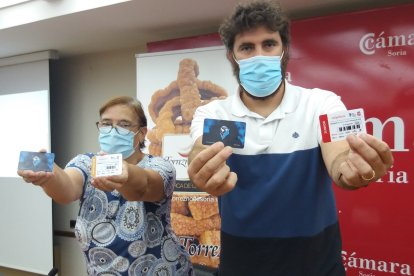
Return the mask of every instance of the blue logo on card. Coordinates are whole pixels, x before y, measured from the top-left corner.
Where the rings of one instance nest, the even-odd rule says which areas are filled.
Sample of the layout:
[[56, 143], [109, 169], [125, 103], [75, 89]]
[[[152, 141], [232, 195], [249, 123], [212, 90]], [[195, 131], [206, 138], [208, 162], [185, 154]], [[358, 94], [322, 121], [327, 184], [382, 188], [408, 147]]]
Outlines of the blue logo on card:
[[34, 156], [33, 159], [33, 165], [35, 168], [39, 166], [41, 162], [40, 158], [38, 156]]
[[220, 135], [222, 140], [224, 140], [230, 133], [230, 129], [226, 126], [221, 126], [220, 131]]

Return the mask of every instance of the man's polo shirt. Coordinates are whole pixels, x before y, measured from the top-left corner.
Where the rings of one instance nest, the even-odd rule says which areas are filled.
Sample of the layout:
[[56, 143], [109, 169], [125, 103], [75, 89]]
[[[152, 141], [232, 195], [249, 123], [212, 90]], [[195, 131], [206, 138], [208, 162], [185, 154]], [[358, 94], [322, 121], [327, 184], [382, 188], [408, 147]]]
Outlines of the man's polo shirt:
[[242, 121], [246, 123], [245, 145], [243, 149], [234, 149], [227, 163], [238, 176], [238, 181], [234, 190], [220, 197], [219, 204], [222, 221], [221, 231], [238, 237], [261, 238], [276, 238], [309, 237], [322, 232], [326, 227], [337, 223], [336, 207], [331, 182], [320, 151], [321, 136], [319, 122], [319, 115], [346, 109], [339, 96], [329, 91], [318, 89], [307, 89], [285, 82], [285, 92], [281, 104], [266, 118], [249, 110], [242, 102], [238, 93], [222, 100], [216, 100], [198, 108], [195, 113], [191, 128], [191, 134], [193, 141], [202, 135], [204, 118]]

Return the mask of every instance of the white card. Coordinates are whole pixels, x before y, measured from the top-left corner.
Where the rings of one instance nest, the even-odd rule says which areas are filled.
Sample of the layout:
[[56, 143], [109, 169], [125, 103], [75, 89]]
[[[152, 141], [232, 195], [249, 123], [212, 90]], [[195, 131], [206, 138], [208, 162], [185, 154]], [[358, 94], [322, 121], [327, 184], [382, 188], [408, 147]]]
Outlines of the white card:
[[110, 154], [106, 155], [98, 155], [92, 158], [92, 176], [95, 177], [118, 175], [122, 173], [122, 154]]
[[366, 133], [366, 129], [364, 113], [363, 108], [350, 110], [337, 112], [330, 114], [324, 114], [319, 117], [322, 136], [322, 140], [325, 144], [325, 142], [330, 142], [343, 140], [350, 134]]

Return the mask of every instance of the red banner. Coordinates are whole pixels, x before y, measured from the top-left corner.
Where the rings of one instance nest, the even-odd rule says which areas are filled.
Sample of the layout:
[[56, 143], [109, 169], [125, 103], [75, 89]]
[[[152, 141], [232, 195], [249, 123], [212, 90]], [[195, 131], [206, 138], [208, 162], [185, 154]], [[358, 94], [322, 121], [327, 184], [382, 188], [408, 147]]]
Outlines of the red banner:
[[292, 22], [292, 38], [291, 59], [288, 69], [291, 73], [290, 78], [293, 83], [307, 87], [319, 87], [334, 91], [341, 96], [348, 108], [364, 108], [368, 133], [386, 141], [393, 150], [395, 162], [388, 174], [368, 188], [352, 192], [336, 189], [337, 205], [343, 237], [343, 259], [348, 275], [412, 275], [414, 262], [414, 239], [412, 235], [414, 228], [414, 216], [410, 204], [414, 189], [411, 178], [414, 174], [414, 111], [414, 5], [406, 5], [397, 7]]

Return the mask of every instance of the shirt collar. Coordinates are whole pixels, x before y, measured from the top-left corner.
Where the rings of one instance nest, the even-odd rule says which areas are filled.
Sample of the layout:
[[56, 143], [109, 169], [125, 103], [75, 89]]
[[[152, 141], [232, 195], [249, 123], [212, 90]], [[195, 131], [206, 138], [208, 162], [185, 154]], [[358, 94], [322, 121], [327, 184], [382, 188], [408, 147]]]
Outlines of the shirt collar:
[[[285, 82], [285, 91], [284, 95], [280, 104], [265, 120], [283, 119], [287, 114], [294, 112], [298, 104], [299, 99], [299, 95], [296, 91], [295, 87], [286, 81]], [[233, 95], [232, 102], [232, 114], [237, 117], [243, 117], [245, 116], [264, 119], [263, 117], [256, 113], [251, 111], [245, 106], [240, 97], [240, 92], [238, 91]]]

